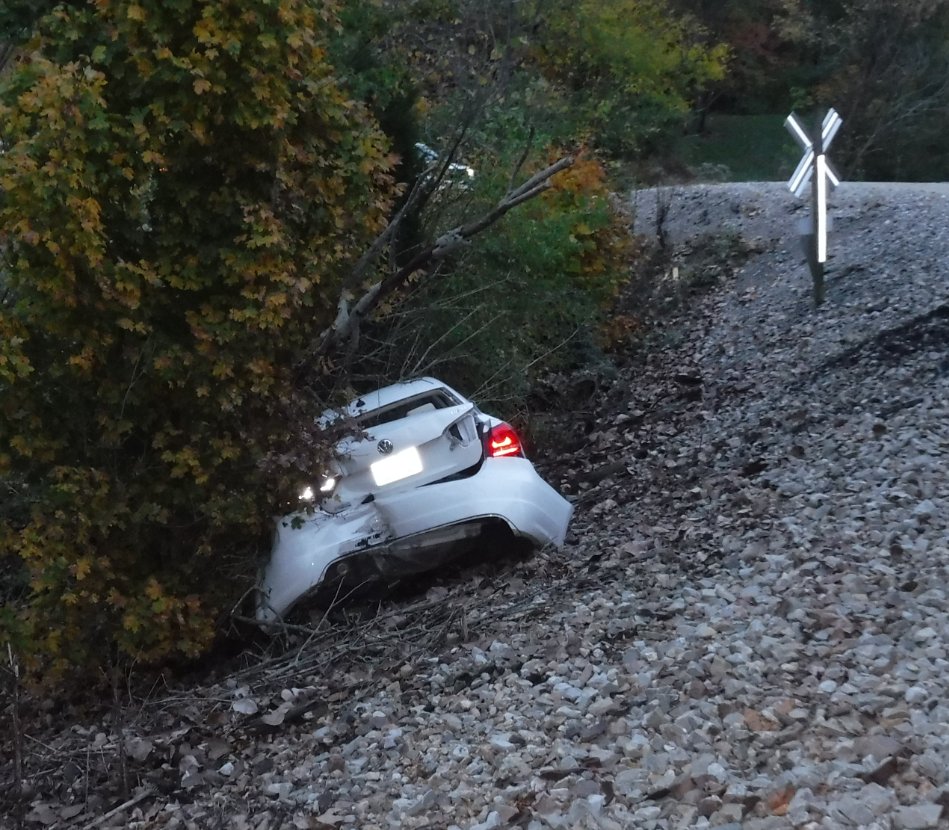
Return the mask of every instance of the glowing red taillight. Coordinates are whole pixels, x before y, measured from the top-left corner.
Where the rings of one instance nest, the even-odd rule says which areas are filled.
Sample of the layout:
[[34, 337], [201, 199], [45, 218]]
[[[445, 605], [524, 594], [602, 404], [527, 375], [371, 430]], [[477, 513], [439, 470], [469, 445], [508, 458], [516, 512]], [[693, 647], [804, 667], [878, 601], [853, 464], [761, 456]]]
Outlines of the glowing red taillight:
[[485, 437], [485, 446], [488, 457], [500, 457], [513, 456], [520, 457], [524, 456], [522, 445], [518, 435], [510, 425], [503, 423], [492, 428]]

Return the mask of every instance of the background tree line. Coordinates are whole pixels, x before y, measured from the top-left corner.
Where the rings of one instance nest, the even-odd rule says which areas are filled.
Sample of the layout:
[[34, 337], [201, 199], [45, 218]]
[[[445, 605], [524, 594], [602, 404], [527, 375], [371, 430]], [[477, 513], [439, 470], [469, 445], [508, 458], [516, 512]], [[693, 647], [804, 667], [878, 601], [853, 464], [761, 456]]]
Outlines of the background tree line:
[[949, 175], [949, 143], [944, 139], [949, 118], [949, 4], [944, 0], [830, 0], [766, 0], [757, 3], [746, 0], [674, 0], [681, 13], [694, 14], [714, 36], [729, 45], [731, 57], [727, 78], [707, 91], [701, 105], [722, 112], [749, 115], [835, 107], [847, 124], [835, 143], [834, 156], [847, 178], [896, 181], [943, 180]]

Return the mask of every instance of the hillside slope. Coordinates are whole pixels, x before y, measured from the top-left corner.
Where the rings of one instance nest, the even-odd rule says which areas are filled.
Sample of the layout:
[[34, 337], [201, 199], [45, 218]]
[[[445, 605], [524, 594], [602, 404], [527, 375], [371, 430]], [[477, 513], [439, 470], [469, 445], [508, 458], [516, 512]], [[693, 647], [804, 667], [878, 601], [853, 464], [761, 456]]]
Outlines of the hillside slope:
[[[175, 689], [142, 703], [128, 719], [131, 776], [141, 799], [99, 826], [149, 827], [488, 828], [859, 827], [939, 827], [949, 798], [949, 196], [922, 188], [844, 185], [835, 195], [827, 301], [819, 311], [811, 307], [809, 275], [795, 244], [793, 222], [802, 210], [779, 183], [683, 187], [672, 192], [665, 226], [672, 245], [703, 234], [739, 233], [755, 252], [743, 267], [666, 328], [661, 345], [627, 366], [594, 403], [598, 419], [568, 460], [553, 466], [579, 495], [571, 542], [563, 552], [546, 552], [492, 574], [435, 582], [426, 596], [348, 628], [325, 628], [284, 655], [250, 665], [217, 684]], [[56, 819], [116, 769], [90, 760], [70, 784], [40, 775], [54, 757], [107, 757], [117, 740], [108, 725], [43, 737], [43, 749], [34, 749], [34, 817]], [[655, 191], [636, 193], [638, 231], [654, 227]], [[76, 820], [87, 821], [119, 802], [104, 791]]]

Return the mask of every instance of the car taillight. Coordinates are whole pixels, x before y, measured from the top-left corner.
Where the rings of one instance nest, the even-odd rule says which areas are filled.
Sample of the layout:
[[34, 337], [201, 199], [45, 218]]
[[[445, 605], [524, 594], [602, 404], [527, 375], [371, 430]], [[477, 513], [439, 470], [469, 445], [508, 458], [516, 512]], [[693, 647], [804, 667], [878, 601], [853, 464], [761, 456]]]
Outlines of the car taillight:
[[488, 457], [505, 457], [510, 456], [523, 457], [524, 453], [520, 439], [512, 427], [505, 422], [490, 429], [485, 438], [485, 446]]

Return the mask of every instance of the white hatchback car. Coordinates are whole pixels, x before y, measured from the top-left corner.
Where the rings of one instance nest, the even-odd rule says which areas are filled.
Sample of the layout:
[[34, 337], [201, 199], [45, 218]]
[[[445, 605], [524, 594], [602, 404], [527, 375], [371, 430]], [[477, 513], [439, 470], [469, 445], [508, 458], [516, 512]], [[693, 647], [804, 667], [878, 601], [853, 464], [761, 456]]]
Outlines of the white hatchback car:
[[[444, 177], [442, 181], [443, 186], [454, 184], [465, 190], [475, 176], [475, 169], [465, 164], [457, 162], [450, 162], [444, 172]], [[415, 147], [421, 161], [429, 169], [429, 173], [438, 166], [440, 157], [438, 152], [424, 143], [416, 142]]]
[[265, 625], [281, 619], [302, 598], [359, 567], [384, 576], [424, 571], [444, 561], [447, 554], [500, 528], [535, 545], [562, 545], [574, 507], [541, 479], [524, 453], [519, 437], [509, 424], [486, 414], [452, 388], [431, 377], [391, 385], [361, 397], [340, 411], [324, 414], [324, 422], [351, 417], [362, 434], [337, 444], [335, 468], [300, 496], [315, 506], [278, 519], [271, 557], [260, 579], [256, 612], [258, 622]]

